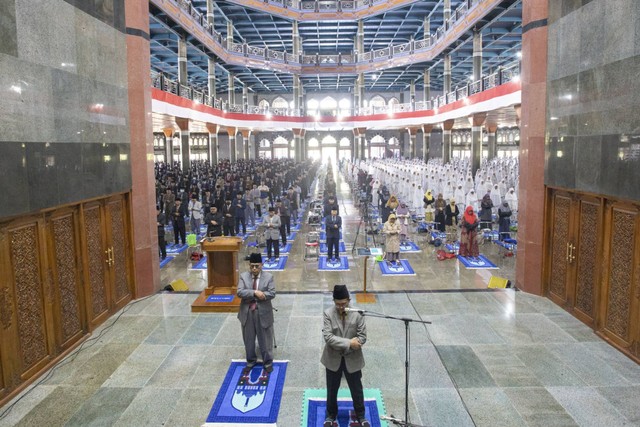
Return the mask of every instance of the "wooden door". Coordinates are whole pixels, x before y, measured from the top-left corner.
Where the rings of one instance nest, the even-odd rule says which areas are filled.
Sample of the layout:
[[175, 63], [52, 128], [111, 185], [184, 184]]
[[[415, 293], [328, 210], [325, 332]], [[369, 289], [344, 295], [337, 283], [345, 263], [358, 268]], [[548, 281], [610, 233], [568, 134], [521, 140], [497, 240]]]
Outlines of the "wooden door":
[[603, 298], [599, 313], [598, 332], [628, 354], [640, 358], [639, 346], [640, 336], [640, 235], [640, 211], [637, 206], [615, 202], [608, 202], [606, 207], [607, 223], [605, 234], [605, 253], [604, 258], [607, 262], [603, 277]]
[[1, 293], [3, 302], [2, 317], [3, 370], [8, 371], [11, 377], [8, 386], [14, 386], [34, 375], [48, 363], [55, 351], [51, 325], [52, 317], [51, 308], [53, 297], [52, 287], [47, 284], [46, 271], [46, 254], [43, 235], [43, 220], [39, 218], [27, 218], [9, 223], [0, 231], [2, 238], [3, 269], [4, 273]]
[[87, 331], [85, 301], [82, 287], [81, 268], [82, 264], [80, 246], [78, 208], [67, 208], [58, 210], [47, 216], [47, 238], [49, 263], [54, 294], [53, 314], [54, 322], [54, 329], [56, 337], [57, 353], [61, 353], [83, 337]]
[[599, 198], [553, 190], [551, 194], [551, 206], [549, 220], [548, 266], [546, 281], [546, 287], [549, 298], [573, 314], [588, 325], [595, 327], [596, 312], [599, 299], [599, 283], [602, 248], [603, 223], [602, 202]]
[[116, 311], [125, 305], [132, 299], [133, 289], [131, 277], [133, 272], [132, 259], [131, 235], [130, 231], [129, 218], [127, 207], [127, 200], [122, 196], [117, 196], [107, 201], [106, 206], [108, 251], [110, 258], [109, 268], [110, 274], [110, 293], [112, 296], [112, 306]]

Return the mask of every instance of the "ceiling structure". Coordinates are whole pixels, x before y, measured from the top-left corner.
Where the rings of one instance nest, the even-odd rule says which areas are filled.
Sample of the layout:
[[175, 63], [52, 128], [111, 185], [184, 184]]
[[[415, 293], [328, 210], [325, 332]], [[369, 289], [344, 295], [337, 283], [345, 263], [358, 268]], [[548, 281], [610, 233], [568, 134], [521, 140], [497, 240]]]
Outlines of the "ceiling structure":
[[[425, 33], [424, 22], [429, 17], [431, 35], [443, 24], [443, 0], [422, 0], [363, 19], [365, 52], [424, 38]], [[161, 10], [150, 4], [151, 68], [173, 79], [177, 79], [178, 59], [178, 38], [183, 35], [187, 41], [187, 72], [190, 85], [203, 89], [207, 88], [208, 55], [212, 55], [198, 41], [173, 22]], [[214, 29], [226, 37], [228, 20], [234, 25], [233, 41], [246, 43], [250, 46], [263, 47], [283, 52], [293, 53], [292, 29], [294, 24], [289, 20], [257, 10], [253, 10], [227, 1], [215, 1], [214, 6]], [[483, 38], [483, 75], [491, 74], [499, 67], [507, 67], [518, 62], [521, 43], [522, 17], [522, 0], [504, 0], [476, 26]], [[326, 55], [349, 54], [354, 51], [358, 23], [354, 21], [335, 21], [298, 22], [303, 54], [308, 55], [316, 54]], [[365, 74], [365, 92], [406, 92], [413, 80], [417, 90], [422, 90], [424, 70], [431, 69], [431, 90], [441, 92], [443, 83], [443, 54], [434, 60]], [[216, 58], [216, 93], [227, 93], [229, 72], [234, 75], [236, 92], [246, 85], [249, 92], [260, 93], [286, 94], [293, 92], [293, 76], [285, 73], [222, 63]], [[473, 63], [473, 31], [469, 30], [446, 49], [451, 56], [452, 70], [452, 88], [467, 84], [472, 73]], [[352, 92], [355, 85], [356, 74], [303, 76], [301, 80], [306, 92]], [[192, 4], [199, 12], [206, 14], [206, 0], [192, 0]], [[453, 11], [465, 0], [451, 0]]]

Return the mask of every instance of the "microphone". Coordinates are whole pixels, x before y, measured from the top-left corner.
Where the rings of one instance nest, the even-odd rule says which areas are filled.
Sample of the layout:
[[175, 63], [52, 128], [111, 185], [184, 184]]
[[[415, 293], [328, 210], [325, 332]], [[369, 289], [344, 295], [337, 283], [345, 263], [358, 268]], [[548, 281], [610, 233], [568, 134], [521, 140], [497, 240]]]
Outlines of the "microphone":
[[345, 306], [344, 311], [349, 312], [357, 312], [361, 314], [365, 313], [366, 311], [366, 310], [354, 307], [346, 307]]

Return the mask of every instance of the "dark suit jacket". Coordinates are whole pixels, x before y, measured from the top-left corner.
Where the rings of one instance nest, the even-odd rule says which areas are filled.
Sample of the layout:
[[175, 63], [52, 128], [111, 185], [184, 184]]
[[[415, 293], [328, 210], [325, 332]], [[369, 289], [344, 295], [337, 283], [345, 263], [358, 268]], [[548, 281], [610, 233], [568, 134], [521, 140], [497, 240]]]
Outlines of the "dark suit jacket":
[[240, 276], [237, 288], [237, 296], [242, 299], [239, 309], [238, 317], [243, 327], [246, 323], [251, 302], [256, 301], [258, 314], [260, 319], [260, 323], [263, 328], [267, 328], [273, 325], [274, 320], [273, 315], [273, 310], [271, 301], [276, 295], [274, 280], [273, 276], [270, 272], [261, 271], [260, 278], [258, 284], [258, 290], [263, 291], [267, 299], [261, 300], [254, 297], [253, 282], [253, 278], [250, 272], [244, 272]]
[[[335, 221], [332, 220], [332, 216], [330, 215], [325, 218], [326, 230], [326, 238], [339, 238], [342, 224], [342, 220], [340, 216], [336, 214]], [[336, 229], [335, 225], [339, 226]]]

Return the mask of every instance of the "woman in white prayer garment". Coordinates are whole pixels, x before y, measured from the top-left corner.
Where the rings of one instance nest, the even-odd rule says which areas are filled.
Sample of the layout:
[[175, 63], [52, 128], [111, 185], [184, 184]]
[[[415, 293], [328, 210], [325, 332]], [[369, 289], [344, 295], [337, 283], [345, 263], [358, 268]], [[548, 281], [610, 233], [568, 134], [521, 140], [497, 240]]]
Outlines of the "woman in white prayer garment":
[[518, 204], [518, 198], [514, 188], [513, 187], [508, 189], [508, 191], [504, 198], [506, 202], [508, 202], [512, 212], [512, 220], [517, 220]]
[[467, 206], [472, 206], [474, 210], [474, 212], [477, 212], [479, 207], [479, 201], [477, 195], [477, 194], [474, 189], [471, 189], [467, 194], [465, 199], [466, 205]]
[[499, 190], [498, 185], [499, 184], [495, 184], [491, 190], [490, 194], [491, 196], [491, 200], [493, 204], [495, 212], [493, 212], [497, 214], [497, 210], [502, 204], [502, 197]]

